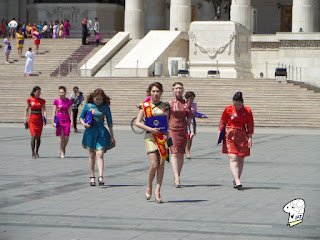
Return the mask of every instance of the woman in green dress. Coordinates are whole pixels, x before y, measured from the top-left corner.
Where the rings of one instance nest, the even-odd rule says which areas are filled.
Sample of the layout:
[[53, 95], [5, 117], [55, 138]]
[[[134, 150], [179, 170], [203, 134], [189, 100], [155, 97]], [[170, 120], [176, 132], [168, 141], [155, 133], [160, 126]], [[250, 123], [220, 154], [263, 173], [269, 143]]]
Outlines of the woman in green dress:
[[[82, 145], [85, 148], [89, 150], [89, 163], [91, 175], [90, 178], [90, 186], [95, 186], [95, 160], [97, 156], [97, 162], [99, 174], [98, 182], [99, 186], [104, 184], [103, 178], [104, 160], [103, 156], [106, 151], [112, 148], [116, 145], [113, 132], [112, 117], [109, 105], [110, 105], [110, 98], [106, 95], [102, 89], [97, 89], [87, 97], [87, 101], [82, 112], [80, 116], [80, 122], [86, 129], [83, 136]], [[93, 122], [91, 125], [85, 122], [85, 115], [91, 111], [93, 118]], [[104, 125], [105, 116], [108, 124], [109, 132]]]

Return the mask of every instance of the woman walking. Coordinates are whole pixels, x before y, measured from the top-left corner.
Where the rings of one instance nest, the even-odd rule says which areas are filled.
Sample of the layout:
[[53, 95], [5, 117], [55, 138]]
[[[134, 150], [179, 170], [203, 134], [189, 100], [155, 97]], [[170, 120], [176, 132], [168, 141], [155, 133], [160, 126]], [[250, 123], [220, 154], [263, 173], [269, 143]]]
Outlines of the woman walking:
[[160, 191], [164, 174], [164, 163], [168, 155], [166, 144], [162, 141], [166, 139], [166, 137], [163, 133], [159, 131], [159, 128], [154, 128], [147, 126], [143, 123], [142, 124], [143, 117], [147, 117], [166, 116], [169, 112], [170, 107], [168, 103], [162, 102], [160, 100], [163, 90], [162, 84], [158, 82], [154, 82], [149, 85], [147, 92], [149, 92], [151, 96], [151, 101], [147, 101], [143, 102], [140, 106], [140, 110], [136, 120], [136, 126], [142, 129], [146, 130], [145, 139], [145, 146], [148, 157], [150, 162], [149, 173], [149, 179], [147, 188], [146, 193], [146, 200], [151, 200], [153, 180], [157, 175], [157, 181], [155, 193], [155, 203], [163, 203], [160, 193]]
[[27, 57], [25, 69], [25, 75], [24, 73], [25, 77], [28, 73], [30, 77], [31, 76], [33, 71], [33, 62], [34, 52], [33, 54], [31, 46], [28, 50], [28, 51], [25, 55], [26, 59]]
[[[89, 151], [89, 156], [90, 180], [90, 186], [96, 186], [95, 177], [95, 168], [96, 156], [97, 158], [97, 162], [99, 175], [98, 180], [99, 186], [104, 185], [103, 171], [104, 169], [104, 153], [111, 148], [115, 147], [116, 143], [114, 138], [112, 117], [110, 107], [110, 98], [106, 95], [102, 89], [97, 89], [89, 95], [86, 103], [82, 112], [80, 116], [80, 122], [86, 129], [83, 136], [82, 142], [82, 146]], [[93, 121], [91, 124], [85, 121], [86, 114], [92, 114]], [[104, 118], [106, 118], [109, 130], [109, 131], [105, 128], [104, 123]]]
[[[171, 155], [171, 163], [174, 175], [174, 184], [176, 188], [181, 188], [180, 176], [184, 161], [184, 157], [187, 141], [187, 139], [192, 139], [194, 135], [193, 118], [192, 120], [191, 106], [182, 98], [183, 92], [183, 84], [180, 82], [175, 82], [173, 85], [173, 89], [174, 99], [169, 102], [170, 106], [169, 117], [169, 136], [172, 137], [173, 146], [170, 147]], [[188, 134], [187, 129], [187, 121], [190, 127], [190, 134]]]
[[18, 55], [21, 59], [22, 55], [22, 51], [24, 46], [24, 35], [21, 28], [19, 28], [18, 32], [16, 34], [17, 47], [18, 51]]
[[[32, 91], [30, 95], [32, 97], [27, 99], [27, 106], [25, 110], [24, 125], [29, 127], [31, 136], [31, 142], [32, 158], [39, 158], [39, 149], [41, 142], [41, 137], [43, 126], [44, 125], [46, 125], [46, 121], [42, 121], [48, 118], [47, 117], [45, 105], [45, 100], [41, 98], [40, 99], [41, 92], [41, 88], [37, 86], [35, 86]], [[31, 109], [31, 112], [29, 116], [29, 113], [29, 109]]]
[[11, 49], [10, 41], [9, 36], [8, 34], [4, 40], [5, 48], [6, 64], [9, 64], [9, 57]]
[[38, 30], [38, 28], [35, 28], [35, 31], [33, 33], [34, 41], [36, 48], [36, 54], [38, 54], [39, 48], [40, 43], [41, 35]]
[[63, 30], [63, 34], [64, 38], [69, 38], [70, 32], [71, 27], [68, 19], [66, 19], [64, 23]]
[[223, 142], [222, 153], [227, 153], [230, 161], [230, 167], [231, 173], [233, 177], [233, 187], [241, 191], [242, 187], [240, 180], [244, 164], [244, 159], [246, 156], [250, 156], [250, 149], [252, 145], [252, 135], [254, 131], [254, 122], [252, 113], [250, 107], [244, 106], [243, 101], [242, 92], [236, 92], [233, 98], [233, 105], [227, 107], [224, 111], [221, 118], [219, 126], [220, 133], [225, 127], [225, 136]]
[[59, 95], [59, 99], [54, 100], [54, 106], [53, 110], [52, 121], [53, 127], [57, 128], [56, 129], [56, 136], [59, 136], [60, 156], [62, 158], [66, 157], [65, 156], [66, 147], [68, 143], [69, 139], [70, 130], [73, 126], [72, 106], [72, 102], [70, 99], [66, 98], [66, 89], [64, 86], [60, 86], [58, 91]]

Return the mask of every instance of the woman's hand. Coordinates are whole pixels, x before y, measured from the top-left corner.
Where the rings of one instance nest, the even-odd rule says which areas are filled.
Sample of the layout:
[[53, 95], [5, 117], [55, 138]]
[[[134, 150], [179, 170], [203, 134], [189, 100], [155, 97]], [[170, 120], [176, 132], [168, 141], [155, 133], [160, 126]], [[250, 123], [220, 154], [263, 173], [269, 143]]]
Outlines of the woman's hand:
[[157, 134], [160, 133], [160, 129], [158, 128], [153, 128], [149, 131], [153, 134]]
[[26, 118], [25, 120], [24, 118], [24, 126], [26, 126], [27, 122]]
[[86, 128], [90, 128], [92, 126], [87, 123], [85, 123], [82, 125]]
[[73, 127], [73, 122], [71, 122], [70, 127], [71, 130]]
[[248, 140], [248, 148], [251, 148], [252, 144], [252, 137], [249, 137]]
[[56, 123], [52, 123], [53, 127], [56, 128]]
[[194, 133], [190, 133], [190, 139], [189, 137], [190, 141], [195, 135]]
[[111, 137], [111, 142], [115, 148], [116, 145], [116, 142], [114, 138], [115, 137]]

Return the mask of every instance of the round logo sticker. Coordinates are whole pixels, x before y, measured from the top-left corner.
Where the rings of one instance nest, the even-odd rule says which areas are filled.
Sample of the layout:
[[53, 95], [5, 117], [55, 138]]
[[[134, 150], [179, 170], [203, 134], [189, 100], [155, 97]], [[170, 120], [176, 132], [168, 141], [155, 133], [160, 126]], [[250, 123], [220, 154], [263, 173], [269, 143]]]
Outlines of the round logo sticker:
[[159, 121], [158, 120], [154, 120], [153, 122], [154, 126], [158, 126], [159, 125]]

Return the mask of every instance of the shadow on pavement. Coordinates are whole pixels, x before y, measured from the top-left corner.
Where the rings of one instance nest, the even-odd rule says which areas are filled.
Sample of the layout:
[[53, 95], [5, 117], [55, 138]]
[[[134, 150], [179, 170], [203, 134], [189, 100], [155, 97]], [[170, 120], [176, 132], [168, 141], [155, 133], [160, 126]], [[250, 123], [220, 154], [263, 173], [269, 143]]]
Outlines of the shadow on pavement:
[[209, 187], [224, 186], [220, 184], [196, 184], [194, 185], [181, 185], [182, 189], [184, 187]]
[[278, 189], [282, 189], [278, 187], [243, 187], [242, 190], [249, 190], [260, 189], [264, 189], [266, 190], [271, 189], [269, 190]]
[[144, 185], [103, 185], [105, 186], [101, 186], [101, 188], [105, 188], [118, 187], [135, 187], [146, 186]]
[[190, 203], [205, 202], [209, 200], [176, 200], [174, 201], [164, 201], [164, 203]]

